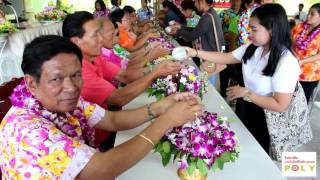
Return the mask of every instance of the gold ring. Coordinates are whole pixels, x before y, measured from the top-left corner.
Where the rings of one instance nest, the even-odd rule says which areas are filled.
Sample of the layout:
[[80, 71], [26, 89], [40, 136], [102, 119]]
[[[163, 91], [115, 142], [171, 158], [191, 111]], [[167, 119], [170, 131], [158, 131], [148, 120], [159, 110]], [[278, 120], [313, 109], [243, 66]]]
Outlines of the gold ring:
[[214, 63], [210, 63], [212, 64], [208, 65], [209, 68], [214, 67], [216, 65]]
[[195, 111], [195, 116], [198, 117], [198, 113], [196, 112]]

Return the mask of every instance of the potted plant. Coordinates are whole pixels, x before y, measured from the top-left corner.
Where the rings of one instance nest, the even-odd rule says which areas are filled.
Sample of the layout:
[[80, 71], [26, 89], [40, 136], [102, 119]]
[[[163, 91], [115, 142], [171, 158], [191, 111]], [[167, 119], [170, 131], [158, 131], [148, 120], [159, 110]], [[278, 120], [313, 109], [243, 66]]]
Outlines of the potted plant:
[[4, 44], [5, 41], [7, 40], [8, 34], [13, 33], [18, 31], [18, 30], [14, 24], [4, 19], [0, 19], [0, 50]]
[[2, 43], [7, 37], [8, 33], [12, 33], [18, 31], [18, 30], [14, 24], [7, 20], [6, 21], [5, 14], [1, 9], [0, 11], [0, 42]]
[[239, 148], [237, 145], [237, 139], [234, 132], [231, 129], [229, 125], [229, 120], [225, 117], [221, 117], [214, 113], [205, 111], [202, 116], [198, 117], [196, 121], [188, 123], [180, 127], [169, 130], [159, 143], [155, 146], [155, 151], [161, 154], [163, 166], [166, 166], [170, 161], [172, 159], [178, 163], [178, 175], [182, 180], [193, 179], [197, 179], [202, 180], [206, 179], [207, 174], [210, 170], [214, 171], [218, 169], [223, 169], [225, 163], [229, 162], [233, 162], [239, 157]]
[[46, 7], [45, 7], [43, 11], [39, 13], [35, 16], [37, 20], [41, 23], [48, 24], [56, 22], [62, 22], [65, 18], [67, 15], [67, 13], [57, 7], [57, 6], [50, 5]]
[[[192, 66], [186, 65], [184, 65], [178, 74], [174, 75], [175, 76], [170, 75], [166, 77], [161, 77], [155, 80], [147, 90], [149, 96], [155, 96], [157, 100], [159, 100], [165, 97], [175, 93], [178, 92], [191, 92], [197, 95], [202, 99], [203, 95], [208, 91], [208, 79], [206, 75], [202, 73], [198, 72], [198, 70]], [[153, 62], [148, 66], [152, 66], [158, 64], [157, 62]]]

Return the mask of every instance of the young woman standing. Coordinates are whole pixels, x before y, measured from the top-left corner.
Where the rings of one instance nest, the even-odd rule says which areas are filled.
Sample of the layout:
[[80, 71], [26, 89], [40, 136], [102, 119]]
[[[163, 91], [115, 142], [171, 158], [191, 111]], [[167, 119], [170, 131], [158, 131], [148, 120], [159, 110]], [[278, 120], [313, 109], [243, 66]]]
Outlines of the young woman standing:
[[299, 79], [302, 86], [304, 90], [307, 100], [309, 100], [314, 90], [317, 86], [320, 79], [320, 3], [316, 3], [310, 8], [308, 16], [306, 21], [299, 24], [292, 30], [294, 50], [299, 60], [299, 62], [302, 72]]
[[299, 64], [291, 49], [290, 28], [284, 8], [278, 4], [268, 4], [258, 7], [252, 14], [250, 20], [250, 27], [252, 30], [250, 34], [253, 43], [242, 46], [230, 53], [226, 53], [199, 51], [193, 49], [187, 48], [189, 56], [196, 56], [208, 61], [220, 64], [231, 64], [242, 63], [243, 76], [245, 87], [237, 86], [231, 87], [227, 89], [227, 97], [232, 100], [237, 98], [241, 98], [246, 101], [242, 107], [242, 114], [238, 116], [264, 149], [267, 153], [269, 150], [269, 134], [263, 109], [267, 109], [278, 112], [286, 111], [291, 101], [298, 79], [300, 72]]

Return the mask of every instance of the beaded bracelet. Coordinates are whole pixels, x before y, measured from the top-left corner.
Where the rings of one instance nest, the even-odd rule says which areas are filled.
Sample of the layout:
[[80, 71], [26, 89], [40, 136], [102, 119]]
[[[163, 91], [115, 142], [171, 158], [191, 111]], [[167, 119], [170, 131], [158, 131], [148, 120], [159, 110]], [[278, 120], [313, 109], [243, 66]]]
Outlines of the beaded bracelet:
[[156, 116], [154, 112], [152, 111], [151, 106], [153, 103], [151, 103], [147, 105], [147, 110], [149, 118], [147, 119], [150, 121], [155, 118], [156, 118]]
[[150, 64], [149, 69], [147, 72], [143, 71], [142, 72], [144, 76], [152, 72], [153, 70], [153, 66], [151, 65]]

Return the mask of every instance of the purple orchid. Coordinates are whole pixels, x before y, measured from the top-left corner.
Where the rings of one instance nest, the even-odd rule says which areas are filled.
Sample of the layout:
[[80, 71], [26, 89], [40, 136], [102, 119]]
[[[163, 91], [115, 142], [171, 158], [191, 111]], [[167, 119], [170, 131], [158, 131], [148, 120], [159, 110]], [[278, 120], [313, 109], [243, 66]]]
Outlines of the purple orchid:
[[[180, 152], [184, 153], [183, 157], [178, 158], [178, 164], [179, 168], [186, 168], [186, 161], [183, 159], [186, 154], [187, 158], [189, 156], [196, 158], [197, 157], [203, 159], [209, 168], [213, 165], [216, 159], [220, 157], [223, 153], [228, 152], [236, 152], [236, 142], [235, 133], [231, 131], [229, 127], [224, 124], [228, 124], [220, 121], [226, 118], [219, 118], [216, 113], [212, 113], [205, 111], [202, 116], [201, 116], [194, 121], [186, 124], [181, 127], [171, 129], [166, 133], [165, 138], [169, 140]], [[218, 124], [218, 117], [220, 122]]]
[[170, 76], [162, 77], [158, 78], [155, 82], [152, 83], [149, 91], [150, 95], [155, 95], [160, 93], [164, 95], [160, 97], [165, 97], [175, 93], [178, 92], [190, 92], [198, 95], [202, 95], [207, 92], [208, 88], [208, 79], [203, 77], [200, 75], [198, 75], [197, 70], [192, 66], [184, 65], [184, 66], [180, 71], [179, 73], [173, 76], [169, 75]]

